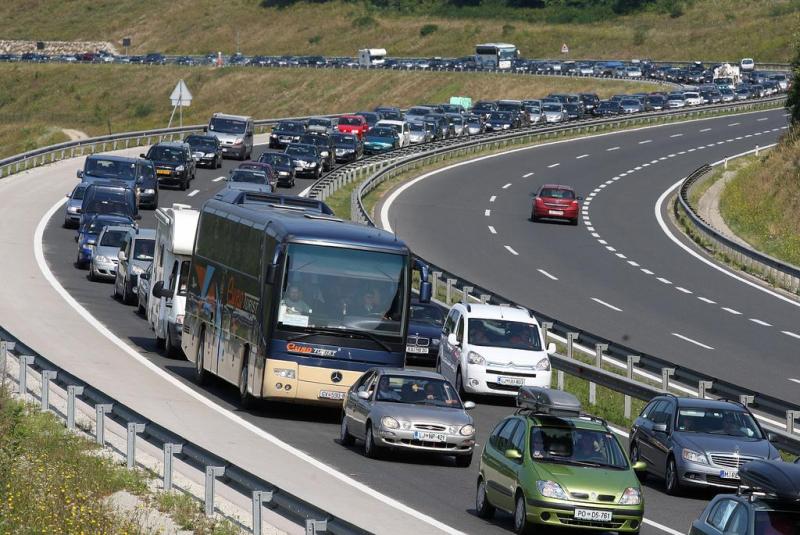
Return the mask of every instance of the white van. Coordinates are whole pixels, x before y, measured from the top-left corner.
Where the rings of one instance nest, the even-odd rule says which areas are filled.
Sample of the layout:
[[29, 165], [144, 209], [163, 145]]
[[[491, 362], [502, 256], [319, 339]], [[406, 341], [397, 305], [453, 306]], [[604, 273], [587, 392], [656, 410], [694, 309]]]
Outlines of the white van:
[[379, 67], [384, 65], [385, 59], [387, 53], [385, 49], [379, 48], [373, 48], [369, 49], [362, 49], [358, 50], [358, 62], [360, 66], [367, 67]]
[[148, 322], [155, 333], [157, 345], [165, 349], [168, 356], [175, 357], [181, 353], [181, 335], [184, 317], [186, 289], [198, 220], [199, 212], [186, 205], [176, 203], [170, 208], [159, 208], [155, 213], [157, 224], [155, 242], [155, 250], [151, 280], [151, 297], [148, 304], [147, 316]]
[[551, 387], [551, 367], [548, 353], [555, 353], [555, 344], [551, 343], [545, 351], [540, 325], [528, 311], [517, 308], [482, 304], [459, 304], [452, 307], [443, 326], [436, 369], [452, 382], [461, 393], [467, 393], [515, 396], [521, 386]]

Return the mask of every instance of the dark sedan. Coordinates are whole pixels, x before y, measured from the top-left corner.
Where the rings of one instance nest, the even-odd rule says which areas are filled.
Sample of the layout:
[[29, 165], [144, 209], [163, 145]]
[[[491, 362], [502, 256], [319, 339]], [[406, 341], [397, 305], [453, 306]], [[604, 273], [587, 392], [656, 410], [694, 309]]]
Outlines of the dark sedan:
[[304, 144], [311, 144], [318, 147], [323, 162], [323, 171], [331, 171], [335, 165], [334, 145], [330, 135], [324, 133], [313, 131], [315, 132], [309, 132], [301, 136], [298, 142]]
[[269, 148], [284, 149], [289, 143], [298, 142], [300, 138], [306, 131], [306, 124], [301, 121], [280, 121], [272, 130], [269, 140]]
[[609, 101], [603, 101], [591, 111], [594, 116], [602, 117], [618, 115], [622, 113], [619, 102]]
[[277, 182], [277, 186], [286, 187], [294, 187], [295, 183], [295, 168], [290, 157], [283, 152], [271, 150], [266, 150], [260, 155], [259, 162], [267, 164], [273, 168]]
[[485, 130], [488, 132], [509, 130], [515, 127], [513, 112], [495, 111], [497, 112], [491, 112], [485, 124]]
[[363, 156], [363, 143], [356, 135], [350, 134], [335, 134], [332, 136], [334, 147], [335, 159], [337, 163], [347, 163], [356, 161]]
[[295, 171], [297, 177], [304, 176], [319, 179], [322, 173], [323, 161], [322, 157], [316, 145], [293, 143], [287, 146], [285, 153], [292, 159]]
[[192, 155], [197, 164], [214, 169], [222, 167], [222, 149], [219, 140], [216, 136], [190, 135], [185, 138], [184, 142], [190, 146]]
[[445, 317], [445, 312], [441, 307], [433, 303], [421, 303], [413, 300], [409, 308], [410, 313], [408, 327], [408, 333], [406, 341], [406, 352], [408, 357], [422, 360], [429, 364], [435, 364], [438, 355], [441, 332]]

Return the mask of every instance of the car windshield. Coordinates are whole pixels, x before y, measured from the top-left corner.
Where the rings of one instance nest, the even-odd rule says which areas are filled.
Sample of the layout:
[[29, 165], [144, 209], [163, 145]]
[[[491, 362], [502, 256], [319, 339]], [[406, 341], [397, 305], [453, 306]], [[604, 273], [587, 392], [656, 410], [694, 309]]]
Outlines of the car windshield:
[[406, 376], [383, 376], [378, 383], [375, 401], [428, 405], [461, 409], [462, 404], [455, 390], [448, 381], [437, 378]]
[[153, 160], [167, 162], [181, 162], [183, 154], [180, 148], [156, 145], [149, 150], [148, 159]]
[[209, 131], [213, 132], [229, 134], [242, 134], [245, 132], [246, 122], [238, 119], [216, 118], [212, 118], [209, 124]]
[[441, 308], [435, 305], [427, 304], [412, 303], [410, 306], [410, 320], [413, 321], [423, 323], [427, 323], [438, 326], [444, 325], [444, 314]]
[[89, 206], [83, 207], [83, 212], [87, 213], [108, 214], [132, 215], [133, 210], [131, 206], [120, 199], [98, 199], [96, 198]]
[[198, 150], [208, 152], [212, 152], [216, 150], [216, 145], [214, 140], [208, 138], [198, 137], [187, 137], [185, 141], [194, 150]]
[[511, 114], [507, 112], [492, 112], [489, 117], [489, 120], [502, 121], [506, 121], [510, 120], [511, 116]]
[[104, 246], [117, 248], [121, 247], [128, 233], [127, 231], [117, 230], [111, 230], [104, 233], [100, 242], [100, 246]]
[[264, 153], [260, 156], [259, 161], [263, 163], [266, 163], [274, 167], [285, 167], [291, 165], [291, 161], [289, 157], [284, 154], [270, 153]]
[[729, 409], [714, 409], [698, 407], [699, 408], [685, 407], [678, 410], [677, 431], [731, 436], [756, 439], [762, 439], [763, 436], [753, 417], [745, 411]]
[[754, 523], [754, 535], [795, 535], [800, 533], [800, 511], [795, 510], [793, 511], [787, 510], [785, 511], [756, 511]]
[[580, 429], [573, 427], [562, 427], [536, 426], [531, 429], [530, 446], [530, 454], [534, 461], [559, 463], [595, 467], [608, 467], [618, 469], [627, 469], [629, 464], [618, 442], [611, 432], [606, 430], [596, 430]]
[[315, 157], [315, 151], [313, 147], [298, 145], [289, 145], [286, 149], [286, 154], [294, 156], [298, 156]]
[[620, 103], [621, 106], [637, 106], [641, 103], [637, 100], [631, 99], [625, 99], [627, 100], [622, 100]]
[[685, 99], [684, 95], [680, 94], [671, 94], [667, 97], [671, 100], [683, 100]]
[[355, 147], [356, 143], [356, 139], [354, 136], [346, 135], [334, 135], [333, 138], [334, 145], [338, 147], [344, 147], [351, 148]]
[[304, 123], [288, 121], [284, 121], [279, 123], [273, 130], [283, 132], [290, 133], [301, 133], [305, 131]]
[[407, 115], [417, 115], [422, 116], [427, 115], [431, 111], [427, 108], [415, 107], [413, 108], [412, 108], [407, 111]]
[[125, 180], [133, 180], [135, 176], [135, 163], [128, 161], [120, 161], [108, 159], [96, 158], [87, 158], [84, 170], [85, 174], [101, 178], [111, 178]]
[[539, 194], [540, 197], [543, 197], [559, 199], [568, 199], [570, 200], [575, 199], [575, 193], [571, 190], [560, 188], [542, 188]]
[[664, 98], [660, 96], [652, 96], [648, 97], [649, 102], [654, 103], [659, 103], [663, 102]]
[[599, 108], [602, 109], [615, 109], [617, 108], [617, 104], [618, 103], [605, 101], [600, 104]]
[[425, 132], [425, 128], [423, 124], [419, 123], [410, 123], [409, 127], [411, 132]]
[[406, 307], [405, 299], [407, 282], [406, 275], [407, 260], [404, 255], [368, 250], [361, 250], [293, 243], [288, 246], [278, 321], [279, 325], [313, 332], [315, 328], [373, 333], [397, 337], [403, 334], [403, 318]]
[[230, 181], [233, 182], [243, 183], [260, 184], [262, 185], [267, 183], [267, 179], [266, 174], [262, 171], [236, 169], [230, 176]]
[[390, 127], [375, 127], [368, 132], [368, 137], [387, 138], [393, 138], [396, 134], [395, 130]]
[[549, 103], [545, 103], [542, 108], [544, 112], [561, 112], [562, 108], [561, 104]]
[[152, 261], [154, 257], [155, 241], [154, 239], [144, 239], [140, 238], [135, 240], [133, 259], [141, 261]]
[[537, 326], [533, 324], [497, 319], [470, 318], [468, 322], [468, 342], [472, 345], [533, 351], [541, 351], [542, 347]]
[[338, 125], [359, 126], [363, 124], [363, 119], [352, 117], [343, 117], [339, 119]]
[[84, 231], [93, 234], [98, 234], [102, 231], [104, 227], [111, 225], [122, 225], [123, 223], [115, 221], [110, 221], [105, 218], [93, 218], [89, 223], [84, 229]]

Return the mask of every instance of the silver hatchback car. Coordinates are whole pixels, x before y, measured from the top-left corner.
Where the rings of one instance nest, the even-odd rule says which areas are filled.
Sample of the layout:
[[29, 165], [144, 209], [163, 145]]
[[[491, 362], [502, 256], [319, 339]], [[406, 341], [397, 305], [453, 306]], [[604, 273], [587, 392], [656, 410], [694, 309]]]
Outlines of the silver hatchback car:
[[468, 467], [471, 462], [475, 441], [475, 429], [473, 419], [465, 412], [476, 405], [472, 402], [462, 402], [452, 384], [438, 373], [406, 369], [373, 368], [369, 370], [350, 388], [343, 402], [343, 416], [341, 424], [340, 442], [346, 446], [352, 445], [356, 439], [364, 440], [364, 452], [367, 457], [377, 458], [386, 450], [413, 450], [454, 456], [457, 467]]

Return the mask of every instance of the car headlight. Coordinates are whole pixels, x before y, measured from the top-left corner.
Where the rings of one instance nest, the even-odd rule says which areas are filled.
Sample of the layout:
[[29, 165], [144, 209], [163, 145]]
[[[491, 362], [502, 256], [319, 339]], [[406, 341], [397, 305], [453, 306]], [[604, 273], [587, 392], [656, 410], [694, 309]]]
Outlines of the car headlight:
[[102, 264], [107, 263], [111, 263], [111, 259], [105, 256], [104, 256], [99, 255], [94, 257], [95, 262], [98, 263]]
[[641, 504], [641, 493], [639, 489], [632, 487], [628, 487], [624, 492], [618, 503], [621, 505], [637, 505]]
[[78, 213], [78, 207], [68, 207], [67, 210], [68, 213], [74, 214]]
[[273, 133], [269, 136], [272, 138], [277, 138], [278, 136], [277, 134]]
[[241, 145], [243, 141], [241, 138], [236, 138], [233, 143], [233, 145]]
[[184, 323], [184, 318], [186, 317], [182, 314], [178, 314], [180, 315], [176, 315], [176, 324], [181, 325]]
[[550, 370], [551, 366], [550, 362], [548, 357], [543, 357], [536, 365], [536, 369], [546, 371]]
[[387, 429], [397, 429], [400, 427], [399, 422], [395, 419], [391, 417], [383, 417], [381, 421], [382, 426]]
[[279, 171], [278, 174], [280, 176], [289, 176], [290, 173], [286, 171]]
[[176, 173], [177, 172], [183, 172], [185, 169], [186, 168], [182, 165], [180, 165], [175, 168]]
[[212, 158], [216, 156], [216, 153], [214, 152], [207, 152], [209, 153], [205, 153], [205, 157]]
[[682, 456], [684, 460], [700, 464], [708, 464], [708, 461], [706, 455], [686, 448], [682, 449]]
[[317, 162], [311, 162], [307, 164], [309, 167], [313, 167], [312, 168], [317, 166]]
[[459, 434], [463, 436], [470, 436], [474, 435], [475, 431], [475, 429], [473, 425], [468, 424], [461, 427], [460, 431], [459, 429]]
[[431, 344], [435, 346], [441, 345], [440, 344], [440, 339], [436, 338], [435, 338], [431, 340]]
[[481, 355], [475, 352], [470, 351], [468, 354], [468, 363], [478, 365], [485, 365], [486, 361]]
[[568, 499], [567, 495], [563, 488], [556, 482], [548, 480], [538, 480], [536, 483], [539, 493], [545, 497], [565, 500]]
[[274, 370], [274, 374], [280, 377], [288, 379], [295, 379], [296, 375], [295, 370], [291, 369], [276, 368]]
[[151, 188], [148, 188], [144, 190], [145, 195], [146, 194], [154, 194], [155, 192], [155, 190]]
[[141, 275], [145, 270], [139, 266], [133, 265], [131, 267], [131, 273], [135, 275]]

